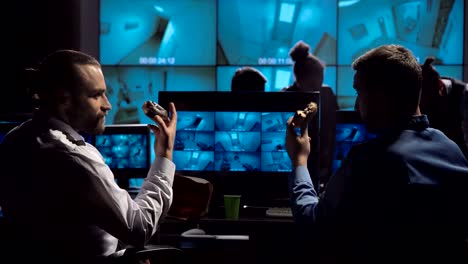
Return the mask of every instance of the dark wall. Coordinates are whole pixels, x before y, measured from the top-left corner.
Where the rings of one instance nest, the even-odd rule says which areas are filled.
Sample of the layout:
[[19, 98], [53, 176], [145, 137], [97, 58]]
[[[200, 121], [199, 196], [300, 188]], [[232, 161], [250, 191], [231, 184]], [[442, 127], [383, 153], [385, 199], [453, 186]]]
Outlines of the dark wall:
[[45, 1], [25, 0], [20, 1], [13, 1], [4, 10], [2, 19], [4, 20], [2, 36], [3, 48], [3, 54], [6, 58], [3, 64], [4, 72], [4, 80], [1, 85], [0, 108], [0, 118], [7, 119], [14, 118], [19, 113], [30, 112], [31, 108], [30, 100], [23, 83], [22, 70], [27, 67], [35, 67], [40, 60], [49, 53], [57, 49], [79, 49], [80, 31], [80, 26], [79, 10], [80, 12], [79, 0], [49, 0]]

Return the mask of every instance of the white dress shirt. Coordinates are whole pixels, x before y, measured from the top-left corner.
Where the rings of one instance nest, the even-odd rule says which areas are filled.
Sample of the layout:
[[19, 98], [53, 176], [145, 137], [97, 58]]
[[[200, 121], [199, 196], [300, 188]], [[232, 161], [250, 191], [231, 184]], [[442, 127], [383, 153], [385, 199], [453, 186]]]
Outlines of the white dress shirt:
[[65, 123], [53, 118], [34, 118], [19, 126], [7, 135], [2, 142], [3, 160], [7, 169], [15, 171], [15, 174], [6, 174], [0, 177], [0, 196], [5, 216], [11, 218], [13, 239], [22, 244], [31, 243], [42, 246], [45, 252], [59, 251], [64, 257], [79, 258], [83, 259], [109, 255], [117, 251], [119, 239], [124, 245], [144, 246], [155, 233], [161, 219], [168, 213], [172, 200], [172, 187], [175, 170], [175, 163], [165, 158], [158, 158], [153, 162], [137, 196], [133, 200], [128, 192], [117, 185], [112, 172], [97, 149], [93, 145], [86, 143], [78, 133]]

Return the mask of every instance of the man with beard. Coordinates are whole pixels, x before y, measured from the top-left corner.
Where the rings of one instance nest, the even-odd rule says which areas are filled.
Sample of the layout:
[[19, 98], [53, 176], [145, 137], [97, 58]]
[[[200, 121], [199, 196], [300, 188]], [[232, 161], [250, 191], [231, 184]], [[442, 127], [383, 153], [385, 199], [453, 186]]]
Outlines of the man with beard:
[[175, 106], [170, 104], [171, 121], [164, 121], [158, 115], [153, 119], [158, 125], [148, 125], [157, 138], [154, 147], [156, 157], [138, 194], [134, 199], [116, 184], [113, 174], [96, 148], [85, 141], [79, 133], [96, 134], [103, 133], [105, 126], [105, 118], [111, 106], [106, 96], [106, 85], [99, 61], [85, 53], [69, 50], [59, 50], [46, 57], [36, 69], [26, 70], [39, 100], [39, 107], [32, 118], [10, 131], [2, 141], [1, 150], [0, 204], [4, 210], [4, 217], [8, 227], [8, 243], [16, 263], [54, 263], [94, 263], [128, 245], [136, 247], [144, 246], [156, 232], [158, 224], [168, 211], [172, 200], [172, 186], [175, 168], [172, 158], [177, 118]]

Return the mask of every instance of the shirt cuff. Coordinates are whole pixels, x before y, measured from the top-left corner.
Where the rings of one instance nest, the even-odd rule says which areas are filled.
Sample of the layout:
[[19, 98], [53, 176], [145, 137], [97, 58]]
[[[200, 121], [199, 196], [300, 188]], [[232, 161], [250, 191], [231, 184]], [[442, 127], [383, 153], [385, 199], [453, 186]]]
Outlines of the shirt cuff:
[[309, 172], [307, 166], [298, 166], [294, 169], [295, 171], [295, 181], [298, 182], [308, 182], [312, 183]]
[[150, 169], [148, 176], [153, 176], [153, 175], [165, 177], [171, 185], [172, 187], [176, 167], [174, 163], [170, 160], [164, 157], [157, 157], [153, 162]]

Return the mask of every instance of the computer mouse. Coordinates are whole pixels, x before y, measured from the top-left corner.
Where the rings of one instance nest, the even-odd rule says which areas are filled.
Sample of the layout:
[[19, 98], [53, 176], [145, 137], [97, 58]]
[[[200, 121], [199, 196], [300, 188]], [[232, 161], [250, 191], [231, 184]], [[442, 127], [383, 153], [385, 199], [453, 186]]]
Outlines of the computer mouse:
[[203, 229], [197, 228], [194, 228], [190, 229], [182, 233], [182, 236], [186, 236], [201, 235], [206, 235], [206, 233]]

